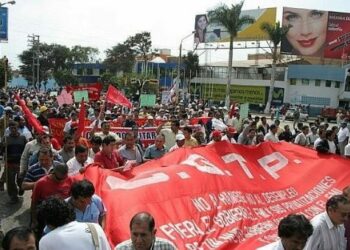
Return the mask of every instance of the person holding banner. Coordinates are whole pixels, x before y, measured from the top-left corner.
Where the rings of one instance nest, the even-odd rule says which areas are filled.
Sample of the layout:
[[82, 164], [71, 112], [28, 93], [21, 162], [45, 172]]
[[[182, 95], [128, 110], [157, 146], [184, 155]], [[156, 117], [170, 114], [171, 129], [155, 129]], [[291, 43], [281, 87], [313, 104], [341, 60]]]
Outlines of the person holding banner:
[[324, 11], [303, 9], [295, 8], [291, 8], [285, 7], [283, 10], [283, 26], [291, 26], [286, 36], [286, 39], [282, 39], [282, 51], [285, 52], [298, 55], [319, 57], [323, 56], [323, 51], [325, 46], [326, 40], [327, 28], [328, 16], [328, 12]]
[[318, 249], [322, 250], [331, 249], [346, 249], [346, 243], [344, 223], [348, 220], [348, 216], [350, 213], [350, 201], [343, 195], [335, 195], [326, 201], [326, 211], [322, 213], [315, 216], [311, 221], [314, 228], [314, 232], [309, 239], [305, 248], [305, 250], [314, 250]]
[[157, 159], [161, 157], [166, 153], [168, 152], [167, 148], [164, 146], [165, 142], [165, 138], [164, 135], [160, 134], [161, 135], [157, 135], [156, 139], [154, 144], [149, 146], [146, 150], [144, 154], [144, 161], [148, 161], [153, 159]]
[[102, 140], [102, 150], [95, 155], [94, 160], [95, 163], [99, 163], [104, 167], [102, 168], [111, 169], [122, 169], [119, 167], [123, 166], [124, 162], [122, 158], [119, 154], [115, 149], [115, 147], [117, 143], [116, 139], [113, 136], [109, 135]]
[[278, 230], [278, 235], [280, 239], [275, 242], [262, 247], [258, 248], [258, 250], [288, 250], [303, 249], [305, 246], [309, 237], [313, 234], [313, 227], [308, 219], [304, 215], [300, 214], [291, 214], [279, 221]]

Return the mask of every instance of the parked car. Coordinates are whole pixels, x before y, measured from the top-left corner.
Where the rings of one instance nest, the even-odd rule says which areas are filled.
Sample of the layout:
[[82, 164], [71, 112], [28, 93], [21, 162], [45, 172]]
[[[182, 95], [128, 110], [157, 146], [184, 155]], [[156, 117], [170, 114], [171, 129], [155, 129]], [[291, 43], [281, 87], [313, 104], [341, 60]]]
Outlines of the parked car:
[[[285, 120], [294, 120], [294, 113], [296, 110], [296, 108], [289, 108], [286, 113], [285, 118]], [[300, 116], [299, 120], [302, 121], [306, 122], [307, 121], [309, 117], [307, 113], [304, 111], [300, 109]]]
[[333, 120], [336, 121], [337, 117], [337, 113], [340, 112], [344, 117], [345, 118], [349, 120], [350, 119], [350, 115], [348, 111], [342, 108], [323, 108], [321, 111], [320, 117], [327, 120], [327, 122], [329, 122]]

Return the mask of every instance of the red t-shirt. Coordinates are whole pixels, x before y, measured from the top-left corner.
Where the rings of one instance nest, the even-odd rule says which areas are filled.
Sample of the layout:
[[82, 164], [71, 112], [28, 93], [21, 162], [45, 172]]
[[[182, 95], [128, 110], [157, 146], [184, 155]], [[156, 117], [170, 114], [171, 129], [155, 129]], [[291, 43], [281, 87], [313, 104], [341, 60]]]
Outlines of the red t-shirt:
[[107, 169], [114, 169], [118, 167], [123, 165], [124, 163], [123, 159], [120, 156], [118, 152], [114, 150], [113, 152], [112, 150], [111, 158], [102, 151], [97, 152], [94, 158], [94, 162], [99, 163], [100, 163]]
[[74, 181], [74, 179], [70, 177], [67, 177], [64, 181], [60, 182], [57, 182], [50, 177], [50, 175], [48, 175], [43, 177], [39, 180], [37, 182], [35, 185], [32, 195], [32, 202], [35, 203], [41, 202], [52, 196], [57, 196], [64, 199], [69, 197], [70, 195], [70, 190], [72, 185]]

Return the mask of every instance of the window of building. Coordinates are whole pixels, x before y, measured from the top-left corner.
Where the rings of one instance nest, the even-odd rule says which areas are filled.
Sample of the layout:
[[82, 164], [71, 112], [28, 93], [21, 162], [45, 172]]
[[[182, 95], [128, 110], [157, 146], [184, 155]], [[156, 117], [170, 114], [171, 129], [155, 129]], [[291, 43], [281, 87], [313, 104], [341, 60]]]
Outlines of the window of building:
[[105, 72], [106, 74], [106, 70], [105, 69], [101, 69], [100, 68], [99, 73], [100, 76], [104, 74]]
[[340, 88], [340, 83], [341, 82], [337, 81], [335, 83], [335, 88]]
[[290, 85], [296, 85], [296, 79], [295, 78], [291, 78], [290, 81]]
[[316, 81], [315, 79], [315, 86], [317, 87], [321, 86], [321, 80], [317, 79]]
[[326, 80], [326, 87], [331, 87], [331, 85], [332, 81], [328, 80]]
[[83, 75], [83, 70], [84, 69], [81, 68], [77, 69], [77, 75]]
[[88, 68], [87, 71], [87, 75], [93, 75], [93, 69], [92, 68]]
[[308, 86], [309, 84], [309, 80], [307, 79], [302, 79], [302, 85], [304, 86]]

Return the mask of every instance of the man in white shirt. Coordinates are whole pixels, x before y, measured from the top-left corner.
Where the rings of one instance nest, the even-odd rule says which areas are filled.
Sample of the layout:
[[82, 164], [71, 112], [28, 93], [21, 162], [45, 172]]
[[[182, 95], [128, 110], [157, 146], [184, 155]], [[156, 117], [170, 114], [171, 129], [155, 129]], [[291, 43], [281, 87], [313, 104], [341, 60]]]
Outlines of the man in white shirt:
[[345, 121], [341, 122], [341, 123], [339, 131], [337, 135], [338, 139], [338, 145], [340, 153], [340, 155], [344, 156], [344, 151], [345, 147], [348, 143], [349, 135], [349, 130], [347, 126], [347, 122]]
[[216, 111], [215, 116], [212, 120], [212, 127], [214, 130], [225, 131], [223, 130], [227, 129], [227, 125], [222, 121], [220, 112], [217, 112]]
[[[98, 249], [103, 250], [111, 250], [110, 245], [104, 232], [100, 225], [96, 223], [86, 223], [74, 221], [75, 219], [75, 215], [73, 207], [66, 202], [65, 200], [53, 197], [43, 201], [40, 211], [41, 216], [42, 215], [45, 222], [51, 233], [46, 234], [39, 242], [39, 250], [75, 250], [79, 249], [90, 250]], [[94, 234], [96, 237], [96, 246], [93, 238]]]
[[314, 233], [309, 239], [305, 248], [305, 250], [328, 250], [335, 249], [337, 250], [346, 249], [346, 243], [344, 223], [347, 221], [350, 210], [350, 201], [343, 195], [334, 195], [327, 201], [326, 206], [326, 211], [314, 217], [311, 221], [314, 228]]
[[304, 215], [300, 214], [291, 214], [281, 220], [278, 227], [278, 235], [280, 239], [277, 241], [257, 249], [260, 250], [294, 250], [298, 249], [302, 250], [306, 244], [308, 239], [313, 233], [313, 227], [309, 221]]
[[85, 146], [81, 145], [77, 145], [75, 148], [75, 156], [67, 162], [68, 170], [68, 174], [69, 176], [73, 176], [79, 174], [79, 173], [83, 173], [86, 169], [85, 167], [90, 164], [93, 163], [93, 158], [92, 160], [89, 156], [88, 158], [88, 150]]
[[71, 128], [72, 121], [73, 122], [77, 122], [78, 120], [78, 116], [76, 112], [74, 111], [73, 110], [70, 114], [70, 118], [71, 118], [70, 120], [66, 122], [63, 130], [64, 134], [66, 135], [70, 134]]
[[277, 129], [278, 129], [276, 125], [274, 124], [273, 123], [270, 127], [270, 131], [265, 135], [264, 140], [264, 141], [279, 142], [279, 140], [277, 134]]
[[309, 133], [309, 127], [305, 125], [305, 126], [302, 127], [302, 132], [298, 134], [295, 138], [294, 143], [299, 145], [302, 146], [307, 146], [309, 145], [309, 141], [307, 140], [307, 136]]

